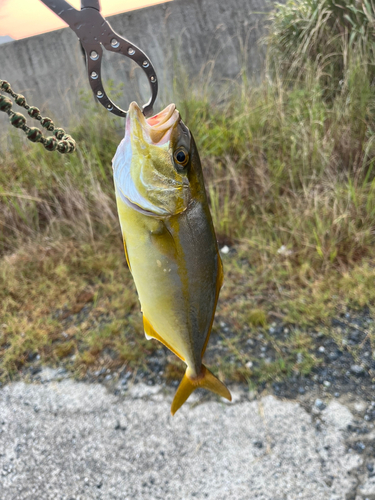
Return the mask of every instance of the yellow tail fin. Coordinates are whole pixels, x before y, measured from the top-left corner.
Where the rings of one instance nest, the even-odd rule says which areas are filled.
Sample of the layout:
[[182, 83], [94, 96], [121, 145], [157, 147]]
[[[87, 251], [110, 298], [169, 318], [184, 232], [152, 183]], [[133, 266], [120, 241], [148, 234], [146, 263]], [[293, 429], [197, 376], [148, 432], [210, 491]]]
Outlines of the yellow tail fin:
[[200, 387], [207, 389], [231, 401], [231, 394], [224, 384], [219, 380], [202, 364], [202, 372], [198, 379], [190, 379], [186, 373], [180, 383], [172, 403], [171, 410], [171, 414], [174, 415], [178, 409], [182, 406], [194, 390]]

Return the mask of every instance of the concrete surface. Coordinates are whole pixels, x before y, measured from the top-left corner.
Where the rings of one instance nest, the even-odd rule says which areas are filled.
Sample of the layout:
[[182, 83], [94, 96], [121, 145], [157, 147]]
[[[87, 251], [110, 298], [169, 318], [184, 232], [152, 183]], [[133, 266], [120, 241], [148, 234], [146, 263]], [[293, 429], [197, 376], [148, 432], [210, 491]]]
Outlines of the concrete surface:
[[162, 499], [269, 500], [373, 500], [375, 496], [375, 480], [368, 477], [360, 483], [358, 473], [362, 466], [362, 458], [345, 445], [345, 431], [354, 418], [348, 408], [333, 400], [320, 414], [319, 423], [297, 403], [280, 401], [270, 395], [254, 401], [243, 401], [235, 392], [233, 405], [215, 401], [198, 404], [199, 396], [193, 397], [193, 404], [187, 404], [172, 418], [169, 413], [172, 394], [164, 394], [165, 389], [140, 385], [134, 386], [125, 397], [110, 394], [103, 385], [78, 383], [68, 379], [60, 382], [49, 381], [39, 384], [14, 383], [0, 389], [0, 500]]

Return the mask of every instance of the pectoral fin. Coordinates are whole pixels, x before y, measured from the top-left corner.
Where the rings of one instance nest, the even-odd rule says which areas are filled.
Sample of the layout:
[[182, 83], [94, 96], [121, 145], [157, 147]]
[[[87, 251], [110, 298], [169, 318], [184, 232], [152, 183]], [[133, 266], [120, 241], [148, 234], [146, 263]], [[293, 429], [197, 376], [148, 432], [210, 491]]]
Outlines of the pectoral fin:
[[160, 221], [159, 227], [151, 232], [150, 237], [152, 244], [157, 250], [160, 254], [164, 256], [173, 261], [175, 261], [177, 257], [176, 243], [175, 242], [172, 235], [171, 235], [163, 221]]
[[190, 378], [186, 372], [177, 390], [171, 406], [171, 414], [174, 415], [179, 408], [184, 404], [193, 391], [199, 387], [205, 388], [231, 401], [231, 394], [224, 384], [219, 380], [202, 364], [202, 371], [200, 376], [195, 379]]

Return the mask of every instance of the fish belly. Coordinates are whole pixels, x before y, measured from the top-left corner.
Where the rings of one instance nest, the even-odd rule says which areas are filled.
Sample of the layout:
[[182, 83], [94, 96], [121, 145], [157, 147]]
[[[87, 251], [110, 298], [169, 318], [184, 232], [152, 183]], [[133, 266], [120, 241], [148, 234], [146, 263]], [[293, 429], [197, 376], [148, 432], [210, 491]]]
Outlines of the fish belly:
[[203, 347], [209, 334], [218, 294], [221, 264], [212, 227], [203, 207], [195, 203], [183, 213], [163, 220], [142, 214], [125, 204], [121, 198], [117, 197], [118, 211], [129, 263], [141, 304], [143, 314], [149, 324], [167, 346], [183, 359], [194, 373], [200, 374]]

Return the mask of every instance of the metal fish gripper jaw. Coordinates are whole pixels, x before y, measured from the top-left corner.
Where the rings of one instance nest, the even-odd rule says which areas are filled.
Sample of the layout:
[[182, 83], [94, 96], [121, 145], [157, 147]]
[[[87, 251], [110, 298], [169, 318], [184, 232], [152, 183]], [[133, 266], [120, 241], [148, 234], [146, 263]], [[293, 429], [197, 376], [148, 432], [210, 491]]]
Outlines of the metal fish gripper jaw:
[[158, 82], [154, 68], [148, 56], [139, 48], [128, 40], [122, 37], [113, 30], [107, 20], [101, 15], [99, 0], [81, 0], [81, 10], [74, 9], [66, 0], [40, 0], [65, 22], [76, 34], [79, 39], [86, 54], [87, 68], [90, 86], [97, 100], [109, 111], [118, 116], [125, 117], [127, 112], [116, 105], [108, 96], [104, 88], [101, 75], [101, 68], [103, 49], [120, 54], [133, 60], [146, 74], [151, 90], [151, 96], [148, 102], [141, 107], [145, 116], [151, 116], [158, 89]]

